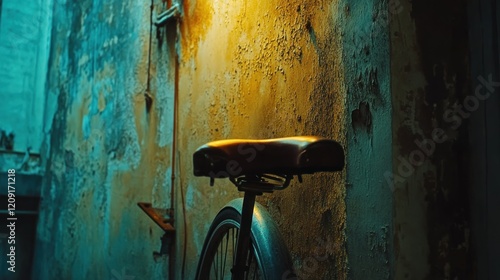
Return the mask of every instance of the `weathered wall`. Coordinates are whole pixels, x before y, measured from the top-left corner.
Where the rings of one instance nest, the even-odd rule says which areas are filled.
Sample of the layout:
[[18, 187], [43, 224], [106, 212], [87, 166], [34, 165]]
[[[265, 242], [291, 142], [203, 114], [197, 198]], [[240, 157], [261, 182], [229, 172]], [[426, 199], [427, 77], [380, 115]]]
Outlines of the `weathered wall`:
[[29, 147], [32, 153], [39, 154], [45, 133], [44, 117], [45, 97], [45, 78], [47, 71], [48, 48], [50, 41], [51, 0], [44, 1], [40, 0], [28, 2], [24, 5], [19, 5], [17, 1], [3, 0], [0, 9], [0, 99], [6, 101], [0, 103], [0, 133], [14, 134], [13, 142], [8, 145], [0, 138], [0, 152], [5, 149], [24, 153]]
[[[11, 231], [4, 223], [0, 229], [0, 253], [2, 261], [0, 265], [0, 279], [30, 279], [37, 223], [38, 204], [39, 200], [43, 170], [42, 156], [44, 138], [50, 134], [44, 121], [46, 115], [51, 113], [45, 111], [45, 91], [51, 23], [51, 0], [40, 0], [30, 1], [20, 6], [18, 1], [4, 0], [0, 2], [0, 165], [0, 216], [0, 220], [5, 221], [8, 217], [8, 209], [16, 208], [14, 214], [18, 219], [15, 223], [15, 231]], [[10, 180], [9, 189], [7, 185], [8, 169], [15, 169], [14, 183]], [[15, 265], [5, 262], [11, 257], [5, 255], [15, 253]], [[6, 203], [9, 194], [10, 202], [15, 199], [14, 205]], [[15, 269], [14, 273], [7, 269]], [[13, 252], [11, 246], [15, 246]]]
[[[490, 255], [479, 240], [485, 223], [476, 217], [476, 245], [470, 244], [468, 154], [466, 117], [455, 105], [488, 117], [487, 112], [471, 103], [469, 73], [466, 6], [464, 2], [357, 1], [265, 1], [257, 5], [247, 1], [230, 2], [201, 0], [183, 1], [180, 22], [161, 29], [151, 28], [151, 3], [88, 1], [73, 3], [62, 1], [55, 2], [49, 69], [45, 121], [51, 129], [51, 141], [40, 149], [48, 153], [37, 239], [35, 271], [38, 279], [96, 279], [132, 276], [143, 279], [167, 278], [168, 259], [153, 260], [151, 252], [158, 249], [160, 231], [134, 204], [139, 201], [151, 201], [158, 207], [169, 208], [172, 167], [171, 154], [176, 153], [175, 182], [176, 251], [174, 267], [177, 279], [192, 279], [206, 231], [219, 208], [239, 194], [228, 182], [218, 181], [213, 189], [208, 186], [208, 179], [192, 177], [192, 154], [199, 145], [215, 139], [232, 138], [262, 138], [315, 134], [337, 139], [346, 147], [347, 167], [343, 174], [306, 176], [303, 184], [296, 183], [284, 191], [260, 198], [279, 224], [300, 277], [306, 279], [381, 279], [470, 278], [476, 274], [471, 248], [478, 246], [478, 261], [487, 262]], [[177, 149], [172, 153], [173, 97], [176, 91], [179, 97]], [[489, 199], [482, 190], [472, 192], [477, 213], [483, 213], [477, 204]], [[170, 3], [154, 3], [154, 14], [163, 11]], [[480, 184], [484, 174], [476, 168], [472, 173]], [[146, 92], [153, 98], [150, 109], [145, 97]], [[472, 116], [473, 123], [482, 125], [481, 118]], [[497, 177], [487, 177], [493, 186]]]
[[[215, 139], [238, 137], [264, 138], [304, 134], [317, 134], [339, 139], [347, 148], [347, 199], [345, 175], [330, 176], [324, 175], [308, 176], [303, 184], [295, 184], [285, 191], [277, 193], [262, 201], [271, 211], [278, 222], [293, 256], [299, 276], [303, 278], [318, 279], [350, 278], [355, 279], [371, 278], [382, 279], [391, 277], [392, 251], [392, 193], [383, 180], [383, 172], [391, 169], [391, 106], [389, 92], [389, 43], [387, 29], [387, 5], [379, 1], [366, 1], [356, 4], [333, 1], [269, 1], [255, 5], [249, 2], [225, 3], [206, 1], [185, 1], [184, 16], [180, 27], [182, 38], [179, 92], [181, 108], [180, 121], [181, 189], [186, 192], [187, 245], [177, 243], [179, 247], [187, 246], [187, 266], [194, 266], [209, 224], [207, 223], [228, 200], [238, 195], [232, 185], [217, 182], [216, 188], [208, 188], [208, 179], [196, 179], [191, 176], [190, 155], [200, 144]], [[369, 106], [367, 113], [362, 107], [365, 103]], [[328, 258], [322, 257], [326, 247]], [[347, 264], [347, 252], [352, 256]]]
[[[337, 19], [337, 3], [328, 1], [309, 2], [305, 1], [269, 1], [256, 4], [244, 1], [230, 3], [207, 1], [185, 1], [184, 6], [184, 16], [180, 27], [182, 38], [179, 92], [181, 108], [179, 142], [181, 173], [181, 189], [186, 192], [187, 245], [179, 241], [178, 246], [187, 246], [187, 266], [194, 267], [211, 219], [226, 202], [239, 195], [234, 187], [220, 180], [213, 189], [208, 186], [208, 179], [192, 178], [191, 155], [198, 146], [209, 140], [236, 137], [263, 138], [315, 134], [336, 138], [345, 144], [345, 93], [341, 60], [342, 54]], [[337, 275], [345, 278], [346, 265], [343, 229], [345, 225], [344, 188], [341, 174], [336, 177], [323, 175], [305, 178], [304, 184], [293, 184], [288, 190], [265, 197], [261, 200], [273, 214], [278, 222], [293, 256], [299, 275], [313, 279], [330, 279]], [[323, 256], [325, 245], [330, 246], [327, 259], [317, 260], [318, 249]], [[194, 271], [187, 269], [185, 277], [190, 279]]]
[[[498, 41], [497, 1], [446, 1], [306, 1], [302, 0], [253, 2], [195, 0], [182, 2], [180, 21], [159, 30], [151, 26], [151, 2], [55, 1], [36, 1], [21, 9], [9, 1], [1, 2], [3, 11], [0, 21], [0, 97], [13, 102], [0, 104], [0, 129], [19, 130], [19, 152], [31, 146], [35, 152], [23, 173], [44, 173], [33, 278], [37, 279], [150, 279], [168, 278], [168, 258], [153, 259], [151, 253], [158, 249], [161, 232], [135, 205], [137, 201], [150, 201], [159, 208], [169, 208], [173, 153], [177, 155], [174, 175], [176, 232], [175, 279], [192, 279], [209, 223], [223, 204], [240, 195], [230, 183], [219, 180], [214, 188], [208, 187], [208, 179], [192, 177], [192, 153], [201, 144], [216, 139], [239, 137], [262, 138], [314, 134], [338, 139], [346, 148], [347, 168], [342, 174], [305, 176], [303, 184], [295, 183], [285, 191], [259, 198], [279, 224], [301, 279], [444, 279], [495, 278], [499, 228], [496, 221], [498, 190], [498, 95], [487, 95], [496, 91], [499, 70]], [[179, 95], [178, 148], [172, 153], [174, 92]], [[0, 155], [0, 172], [10, 165], [21, 166], [22, 152]], [[48, 75], [45, 81], [44, 49], [47, 37], [52, 37]], [[172, 2], [154, 1], [153, 15], [166, 9]], [[22, 12], [40, 14], [29, 21], [12, 15]], [[50, 18], [54, 22], [51, 36], [44, 31]], [[24, 195], [36, 195], [38, 187], [20, 192]], [[40, 98], [47, 80], [45, 99]], [[36, 123], [30, 121], [30, 115], [38, 116]], [[144, 94], [151, 95], [151, 108]], [[39, 43], [39, 51], [28, 48]], [[27, 110], [13, 110], [15, 104]], [[25, 72], [32, 64], [36, 71]]]
[[388, 25], [390, 15], [400, 11], [399, 1], [344, 1], [338, 8], [342, 18], [342, 39], [345, 83], [347, 90], [348, 143], [347, 182], [346, 198], [347, 226], [346, 230], [349, 267], [348, 279], [393, 279], [393, 205], [392, 192], [383, 179], [384, 172], [391, 169], [392, 155], [391, 122], [392, 108], [390, 90], [390, 67]]
[[395, 279], [472, 279], [475, 264], [471, 254], [470, 233], [469, 194], [476, 188], [470, 188], [467, 167], [469, 163], [469, 149], [466, 132], [467, 119], [477, 108], [474, 102], [479, 102], [470, 90], [468, 61], [467, 18], [465, 1], [401, 1], [403, 10], [392, 18], [390, 29], [391, 39], [391, 89], [394, 112], [392, 121], [393, 127], [392, 133], [394, 146], [392, 174], [386, 174], [387, 183], [394, 189]]
[[169, 195], [168, 188], [170, 164], [172, 76], [170, 70], [169, 45], [153, 46], [155, 63], [151, 68], [151, 93], [154, 101], [148, 113], [146, 109], [144, 93], [147, 87], [150, 25], [150, 4], [146, 2], [128, 1], [82, 1], [76, 2], [56, 1], [55, 5], [48, 78], [49, 84], [47, 97], [51, 106], [57, 104], [57, 113], [51, 122], [52, 128], [49, 159], [44, 180], [37, 238], [35, 273], [37, 279], [112, 279], [131, 275], [147, 279], [167, 277], [166, 261], [154, 262], [150, 253], [157, 249], [160, 233], [134, 204], [139, 201], [153, 201], [158, 207], [167, 207]]
[[[157, 245], [160, 232], [134, 205], [138, 200], [152, 201], [159, 207], [168, 208], [173, 96], [178, 55], [178, 76], [179, 111], [176, 186], [176, 279], [192, 278], [204, 237], [210, 222], [220, 207], [239, 193], [227, 182], [217, 182], [216, 188], [209, 188], [207, 179], [192, 178], [191, 155], [198, 146], [210, 140], [234, 137], [260, 138], [315, 134], [337, 139], [347, 148], [347, 174], [307, 176], [303, 184], [294, 184], [287, 190], [261, 199], [276, 219], [291, 250], [299, 277], [312, 279], [353, 278], [390, 278], [392, 261], [391, 194], [380, 177], [391, 165], [389, 79], [387, 21], [387, 5], [379, 1], [365, 1], [359, 4], [331, 1], [270, 1], [255, 5], [248, 2], [228, 3], [199, 0], [184, 1], [182, 18], [179, 23], [179, 43], [175, 52], [173, 29], [162, 30], [158, 38], [154, 27], [149, 64], [150, 4], [125, 2], [104, 5], [103, 1], [70, 3], [57, 2], [54, 8], [54, 25], [50, 64], [48, 99], [57, 102], [57, 113], [52, 123], [52, 137], [38, 233], [37, 266], [41, 278], [109, 278], [118, 274], [139, 275], [145, 279], [166, 276], [166, 259], [155, 264], [150, 255]], [[144, 96], [148, 77], [148, 64], [151, 70], [152, 109], [147, 113]], [[155, 13], [165, 8], [163, 4], [155, 4]], [[348, 262], [347, 253], [353, 256]]]

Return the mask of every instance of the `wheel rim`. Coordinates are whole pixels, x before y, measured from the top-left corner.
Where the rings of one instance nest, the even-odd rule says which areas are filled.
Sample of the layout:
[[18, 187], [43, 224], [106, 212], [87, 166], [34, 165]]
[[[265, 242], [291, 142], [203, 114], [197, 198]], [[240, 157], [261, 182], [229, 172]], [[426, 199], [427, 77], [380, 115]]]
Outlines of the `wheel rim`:
[[[239, 233], [239, 224], [235, 221], [230, 221], [226, 220], [225, 222], [220, 224], [214, 232], [219, 233], [212, 236], [211, 244], [215, 245], [212, 247], [211, 254], [207, 252], [206, 258], [213, 260], [212, 261], [207, 272], [208, 278], [206, 279], [215, 280], [231, 280], [231, 270], [233, 266], [236, 250], [238, 231]], [[247, 260], [248, 271], [245, 274], [245, 279], [263, 279], [262, 273], [259, 265], [260, 261], [256, 256], [253, 244], [251, 244], [250, 249], [248, 253]]]

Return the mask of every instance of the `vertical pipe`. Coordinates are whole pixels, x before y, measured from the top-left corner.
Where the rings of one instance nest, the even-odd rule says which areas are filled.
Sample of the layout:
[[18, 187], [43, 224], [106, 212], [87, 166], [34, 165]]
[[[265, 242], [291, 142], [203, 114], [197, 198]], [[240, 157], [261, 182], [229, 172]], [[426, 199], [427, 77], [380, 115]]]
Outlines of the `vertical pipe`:
[[[171, 163], [172, 165], [171, 177], [170, 208], [170, 213], [173, 223], [175, 222], [174, 217], [175, 189], [176, 169], [177, 139], [178, 106], [179, 77], [179, 58], [177, 52], [177, 48], [175, 48], [174, 63], [174, 87], [173, 122], [172, 145]], [[169, 260], [169, 279], [175, 279], [175, 274], [174, 270], [175, 264], [175, 257], [176, 245], [171, 246], [171, 250]], [[179, 37], [177, 28], [176, 26], [175, 37], [175, 45]], [[184, 218], [184, 243], [186, 240], [185, 225], [186, 223]]]
[[151, 0], [150, 11], [150, 28], [148, 52], [148, 58], [147, 75], [146, 94], [150, 94], [150, 81], [151, 75], [150, 71], [151, 67], [151, 61], [152, 43], [152, 39], [153, 21], [154, 23], [153, 14], [154, 4], [154, 0]]
[[174, 198], [175, 190], [174, 186], [176, 177], [176, 164], [177, 142], [177, 135], [178, 101], [178, 87], [179, 73], [178, 75], [179, 70], [177, 54], [176, 53], [175, 58], [175, 62], [174, 92], [174, 99], [173, 110], [174, 108], [173, 117], [172, 149], [171, 160], [172, 167], [171, 178], [171, 195], [170, 208], [171, 214], [173, 214], [174, 206]]

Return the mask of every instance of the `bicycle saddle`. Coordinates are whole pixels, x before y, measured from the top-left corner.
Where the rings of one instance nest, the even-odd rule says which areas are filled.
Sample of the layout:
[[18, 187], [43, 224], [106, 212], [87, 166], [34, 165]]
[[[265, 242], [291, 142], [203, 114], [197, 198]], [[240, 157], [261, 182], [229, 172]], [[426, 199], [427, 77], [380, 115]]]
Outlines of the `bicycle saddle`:
[[246, 175], [275, 174], [280, 175], [298, 175], [324, 171], [339, 171], [343, 169], [344, 163], [344, 153], [340, 144], [334, 140], [313, 136], [298, 136], [292, 137], [258, 140], [248, 139], [238, 139], [222, 140], [210, 142], [198, 148], [193, 155], [194, 175], [215, 178], [234, 178]]

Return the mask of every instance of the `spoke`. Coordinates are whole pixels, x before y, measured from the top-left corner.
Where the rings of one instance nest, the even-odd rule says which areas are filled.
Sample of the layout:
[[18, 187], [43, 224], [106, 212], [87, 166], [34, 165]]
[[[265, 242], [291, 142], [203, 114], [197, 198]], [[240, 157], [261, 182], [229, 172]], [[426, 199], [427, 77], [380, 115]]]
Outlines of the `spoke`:
[[[221, 234], [215, 239], [216, 245], [213, 247], [211, 264], [207, 262], [208, 279], [212, 280], [227, 279], [232, 279], [233, 275], [231, 271], [235, 265], [238, 242], [238, 237], [240, 229], [237, 227], [229, 226], [222, 230]], [[254, 245], [250, 241], [248, 251], [244, 252], [246, 268], [244, 274], [243, 279], [262, 279], [260, 268], [254, 250]]]
[[238, 230], [237, 228], [233, 228], [231, 232], [232, 248], [233, 254], [231, 263], [231, 267], [232, 269], [235, 263], [236, 251], [236, 242], [237, 238]]
[[254, 266], [254, 275], [253, 279], [256, 280], [254, 279], [258, 279], [257, 274], [258, 273], [257, 268], [257, 263], [255, 263]]
[[225, 272], [226, 262], [228, 251], [229, 236], [229, 232], [225, 237], [226, 237], [225, 248], [224, 260], [223, 264], [224, 266], [222, 276], [223, 280], [224, 278]]
[[252, 255], [253, 257], [252, 250], [252, 246], [249, 246], [249, 250], [247, 254], [247, 261], [248, 259], [247, 264], [248, 268], [247, 275], [247, 279], [249, 278], [250, 274], [250, 269], [252, 262]]
[[233, 241], [233, 262], [232, 260], [233, 266], [235, 262], [236, 252], [237, 238], [239, 231], [240, 230], [236, 229], [233, 232], [233, 239], [232, 237]]
[[211, 264], [213, 265], [213, 270], [215, 279], [217, 279], [217, 263], [218, 251], [218, 247], [215, 253], [214, 260], [215, 261]]

